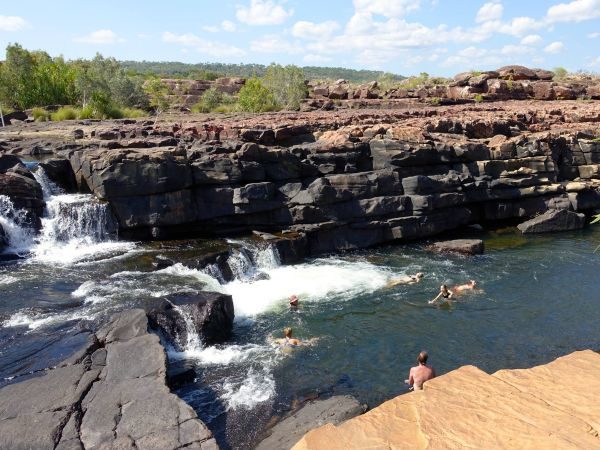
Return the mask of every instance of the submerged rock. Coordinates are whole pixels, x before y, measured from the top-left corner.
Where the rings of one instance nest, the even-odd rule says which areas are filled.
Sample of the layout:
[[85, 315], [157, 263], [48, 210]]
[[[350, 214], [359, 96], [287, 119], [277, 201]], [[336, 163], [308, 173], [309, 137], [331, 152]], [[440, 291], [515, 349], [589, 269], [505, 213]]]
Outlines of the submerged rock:
[[182, 351], [189, 341], [198, 335], [205, 344], [221, 343], [230, 337], [233, 325], [234, 313], [232, 296], [214, 292], [190, 292], [173, 294], [165, 298], [147, 314], [152, 327], [158, 329], [174, 344]]
[[366, 412], [366, 406], [359, 403], [357, 399], [351, 396], [335, 396], [330, 398], [322, 400], [319, 399], [308, 402], [301, 408], [275, 425], [270, 431], [270, 435], [257, 445], [256, 450], [270, 450], [289, 449], [306, 433], [317, 426], [321, 426], [325, 424], [337, 425], [345, 421]]
[[577, 213], [566, 210], [549, 210], [548, 212], [522, 223], [517, 226], [520, 231], [525, 234], [530, 233], [540, 233], [564, 231], [582, 229], [585, 225], [585, 215], [581, 213]]

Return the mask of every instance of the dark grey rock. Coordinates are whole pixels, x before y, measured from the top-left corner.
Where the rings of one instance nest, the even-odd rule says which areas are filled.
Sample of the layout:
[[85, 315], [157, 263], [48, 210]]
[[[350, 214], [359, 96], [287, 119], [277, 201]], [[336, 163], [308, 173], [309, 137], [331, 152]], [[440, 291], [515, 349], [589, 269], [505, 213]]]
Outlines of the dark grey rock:
[[292, 447], [310, 430], [326, 424], [330, 424], [337, 425], [366, 411], [366, 405], [361, 405], [354, 397], [348, 396], [335, 396], [328, 399], [320, 400], [319, 399], [308, 402], [301, 408], [279, 422], [270, 430], [270, 435], [257, 445], [256, 450], [277, 450], [288, 449]]
[[448, 252], [469, 255], [474, 255], [483, 254], [484, 250], [484, 242], [479, 239], [456, 239], [458, 240], [453, 240], [437, 242], [430, 246], [431, 250], [442, 253]]
[[232, 296], [213, 292], [191, 292], [174, 294], [164, 298], [161, 302], [148, 313], [152, 327], [158, 329], [182, 350], [185, 346], [188, 339], [188, 325], [185, 314], [194, 327], [193, 332], [197, 333], [206, 344], [220, 343], [229, 338], [233, 327], [234, 311]]
[[562, 209], [564, 210], [550, 210], [543, 214], [518, 225], [518, 229], [524, 234], [533, 233], [540, 233], [564, 231], [582, 229], [585, 225], [585, 215], [581, 213], [577, 213]]

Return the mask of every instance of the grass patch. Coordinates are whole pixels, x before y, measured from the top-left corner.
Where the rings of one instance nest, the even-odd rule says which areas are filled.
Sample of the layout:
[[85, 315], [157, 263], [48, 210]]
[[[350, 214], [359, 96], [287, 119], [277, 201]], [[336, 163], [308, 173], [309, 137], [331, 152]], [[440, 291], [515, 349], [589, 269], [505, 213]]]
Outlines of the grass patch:
[[43, 108], [37, 107], [32, 109], [32, 115], [35, 121], [38, 122], [44, 122], [48, 121], [52, 118], [51, 117], [50, 113]]
[[78, 110], [72, 107], [62, 107], [55, 112], [50, 114], [50, 119], [53, 121], [57, 121], [74, 120], [78, 118]]

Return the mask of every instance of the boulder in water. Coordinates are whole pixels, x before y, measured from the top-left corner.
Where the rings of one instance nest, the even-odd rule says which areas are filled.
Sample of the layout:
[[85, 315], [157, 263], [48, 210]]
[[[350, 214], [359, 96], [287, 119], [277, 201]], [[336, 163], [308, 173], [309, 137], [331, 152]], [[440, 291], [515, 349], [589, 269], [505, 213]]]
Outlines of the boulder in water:
[[480, 239], [457, 239], [453, 240], [437, 242], [430, 246], [430, 249], [436, 252], [443, 253], [457, 253], [467, 255], [475, 255], [484, 253], [484, 242]]
[[71, 193], [77, 192], [77, 184], [74, 172], [68, 159], [51, 159], [39, 164], [44, 170], [48, 178], [66, 192]]
[[193, 336], [191, 333], [198, 335], [202, 342], [209, 345], [223, 342], [230, 337], [233, 325], [234, 313], [232, 296], [214, 292], [187, 292], [170, 295], [162, 299], [158, 305], [150, 310], [148, 316], [152, 327], [159, 330], [174, 344], [182, 351]]
[[0, 225], [0, 253], [2, 253], [8, 245], [8, 237], [1, 224]]
[[577, 213], [566, 210], [550, 210], [545, 213], [532, 219], [522, 223], [517, 226], [520, 231], [524, 234], [533, 233], [539, 233], [563, 231], [582, 229], [585, 225], [585, 215], [581, 213]]

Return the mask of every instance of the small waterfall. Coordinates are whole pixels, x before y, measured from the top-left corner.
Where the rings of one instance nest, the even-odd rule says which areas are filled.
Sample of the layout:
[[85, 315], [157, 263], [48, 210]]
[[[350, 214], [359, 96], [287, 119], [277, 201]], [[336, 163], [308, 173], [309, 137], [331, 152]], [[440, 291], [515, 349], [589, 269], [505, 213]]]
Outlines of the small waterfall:
[[4, 195], [0, 195], [0, 226], [3, 231], [7, 246], [6, 252], [12, 253], [22, 256], [28, 253], [34, 242], [34, 230], [28, 225], [27, 214], [25, 210], [15, 208], [14, 204], [8, 196]]
[[50, 180], [46, 173], [44, 168], [39, 165], [33, 173], [34, 177], [41, 187], [44, 195], [44, 199], [47, 200], [53, 197], [51, 196], [64, 194], [64, 190]]
[[265, 244], [260, 246], [247, 241], [227, 240], [231, 244], [236, 244], [241, 247], [234, 249], [232, 255], [229, 257], [227, 262], [235, 278], [242, 281], [251, 281], [257, 278], [260, 274], [277, 267], [281, 265], [279, 256], [275, 247], [271, 245]]
[[181, 342], [179, 335], [178, 338], [178, 345], [182, 348], [184, 352], [189, 352], [200, 351], [203, 347], [203, 346], [199, 337], [199, 334], [193, 322], [193, 320], [189, 310], [185, 305], [178, 306], [173, 304], [174, 309], [176, 310], [183, 320], [185, 324], [186, 332], [186, 342]]

